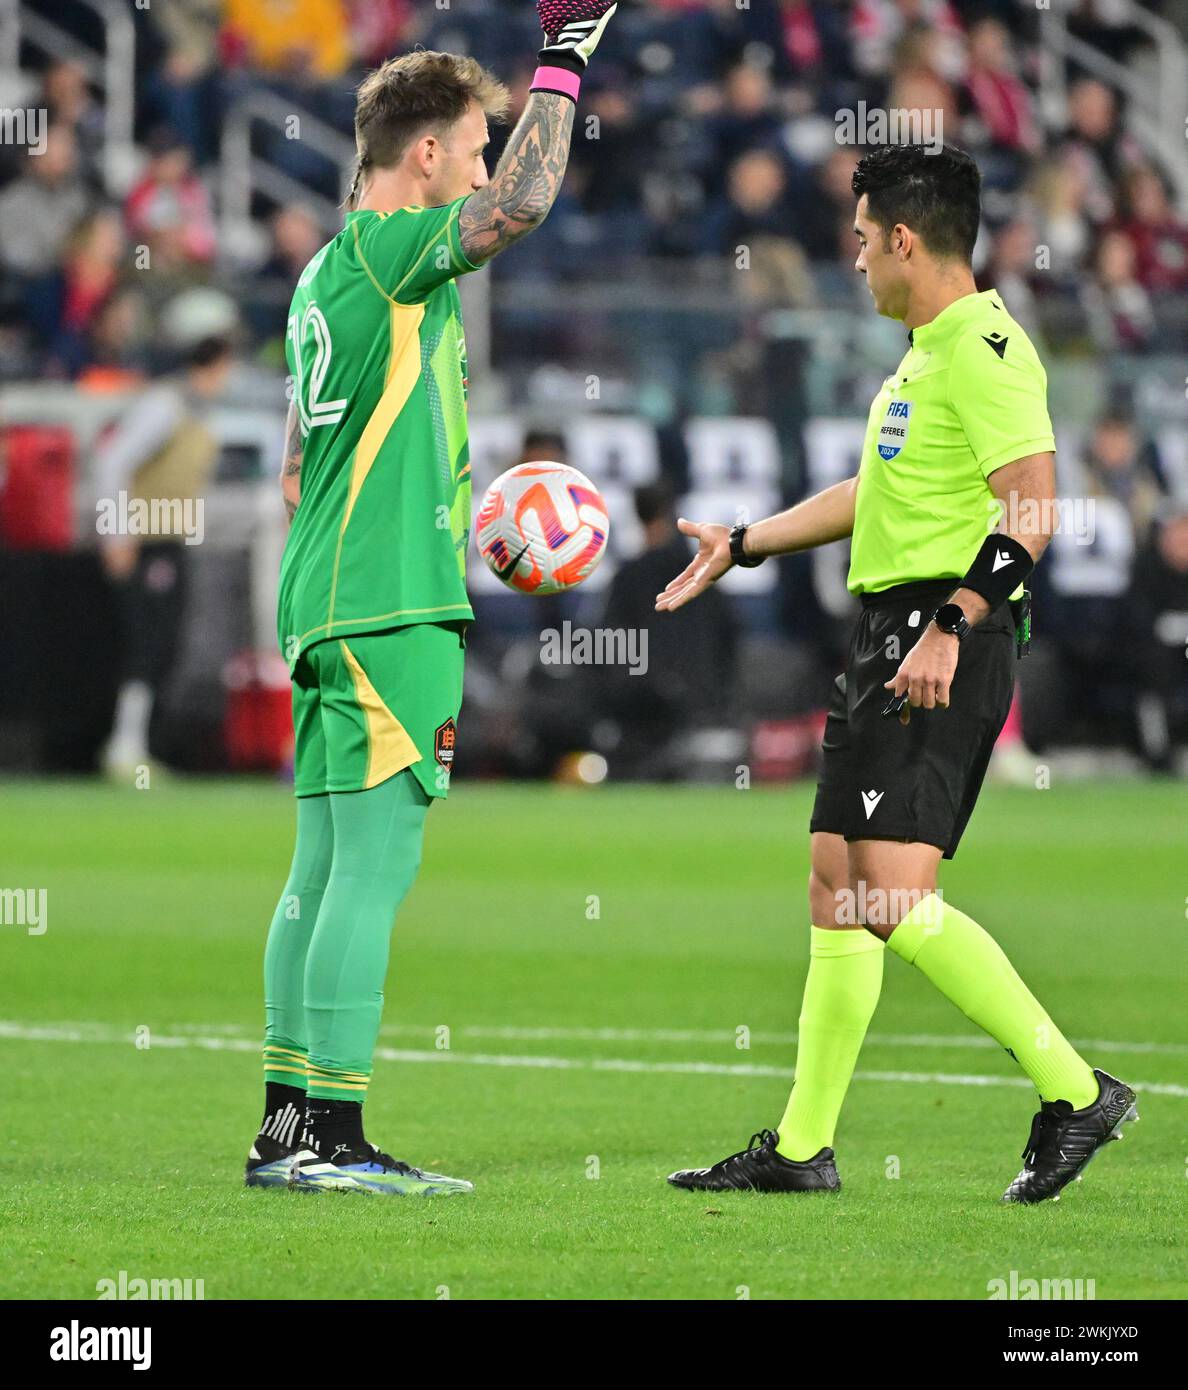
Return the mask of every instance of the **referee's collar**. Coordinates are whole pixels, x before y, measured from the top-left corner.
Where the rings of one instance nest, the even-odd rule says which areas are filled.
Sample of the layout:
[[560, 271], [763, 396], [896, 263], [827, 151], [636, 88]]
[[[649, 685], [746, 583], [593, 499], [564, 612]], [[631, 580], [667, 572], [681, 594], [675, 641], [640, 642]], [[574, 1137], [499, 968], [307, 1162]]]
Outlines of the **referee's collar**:
[[915, 348], [934, 347], [953, 335], [988, 304], [1002, 311], [1001, 297], [994, 288], [985, 291], [968, 294], [952, 302], [931, 321], [909, 332], [909, 343]]

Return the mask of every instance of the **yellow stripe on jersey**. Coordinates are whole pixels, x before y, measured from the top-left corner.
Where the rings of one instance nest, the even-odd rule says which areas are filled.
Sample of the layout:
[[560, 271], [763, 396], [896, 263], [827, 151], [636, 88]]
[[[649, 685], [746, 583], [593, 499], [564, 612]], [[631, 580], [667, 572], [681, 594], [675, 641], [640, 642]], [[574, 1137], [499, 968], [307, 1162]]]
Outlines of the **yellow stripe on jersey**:
[[356, 448], [347, 502], [341, 529], [345, 531], [358, 495], [385, 438], [413, 391], [421, 372], [419, 329], [424, 313], [424, 305], [402, 306], [392, 301], [390, 305], [389, 322], [391, 344], [384, 391], [363, 430]]
[[404, 727], [385, 704], [345, 641], [340, 641], [340, 647], [354, 683], [356, 699], [365, 716], [368, 745], [368, 760], [363, 789], [370, 789], [414, 763], [420, 761], [422, 756]]
[[390, 351], [384, 390], [363, 431], [356, 447], [347, 499], [338, 539], [330, 591], [328, 627], [332, 627], [344, 536], [356, 501], [385, 438], [413, 392], [421, 372], [419, 328], [424, 314], [424, 305], [404, 306], [389, 301]]

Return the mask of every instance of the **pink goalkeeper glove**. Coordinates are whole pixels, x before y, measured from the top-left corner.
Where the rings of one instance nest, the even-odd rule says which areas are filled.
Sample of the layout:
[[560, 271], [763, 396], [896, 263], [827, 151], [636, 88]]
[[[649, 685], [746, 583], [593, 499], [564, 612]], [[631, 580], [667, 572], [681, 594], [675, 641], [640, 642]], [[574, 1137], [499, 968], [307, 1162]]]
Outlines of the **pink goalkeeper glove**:
[[597, 45], [607, 24], [618, 6], [610, 0], [537, 0], [537, 7], [546, 42], [539, 54], [540, 66], [532, 84], [532, 90], [558, 91], [575, 99], [589, 58]]

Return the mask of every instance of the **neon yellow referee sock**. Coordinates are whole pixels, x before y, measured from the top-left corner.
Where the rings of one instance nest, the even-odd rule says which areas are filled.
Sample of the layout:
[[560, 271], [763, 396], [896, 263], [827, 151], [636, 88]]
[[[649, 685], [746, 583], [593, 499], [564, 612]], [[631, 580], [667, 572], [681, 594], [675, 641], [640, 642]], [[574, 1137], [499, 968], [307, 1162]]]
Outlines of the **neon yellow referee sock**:
[[825, 929], [811, 926], [811, 952], [800, 1017], [795, 1083], [779, 1128], [778, 1152], [787, 1159], [804, 1160], [813, 1157], [821, 1148], [832, 1145], [837, 1119], [854, 1070], [856, 1060], [880, 994], [883, 971], [884, 943], [864, 929]]
[[1045, 1101], [1064, 1099], [1078, 1110], [1095, 1102], [1100, 1088], [1092, 1072], [1024, 984], [999, 946], [976, 922], [935, 895], [927, 896], [902, 918], [887, 943], [898, 956], [917, 967], [950, 1000], [1015, 1058]]

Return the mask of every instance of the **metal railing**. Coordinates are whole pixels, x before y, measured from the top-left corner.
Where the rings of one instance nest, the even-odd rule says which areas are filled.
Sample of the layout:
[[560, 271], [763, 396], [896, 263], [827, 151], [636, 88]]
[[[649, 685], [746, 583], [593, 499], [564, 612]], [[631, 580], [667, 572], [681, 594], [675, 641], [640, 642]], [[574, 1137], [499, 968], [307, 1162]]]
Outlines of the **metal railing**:
[[252, 132], [258, 124], [288, 137], [294, 120], [298, 121], [301, 143], [327, 159], [345, 173], [356, 155], [354, 142], [324, 121], [268, 91], [254, 90], [241, 95], [228, 112], [222, 129], [219, 155], [220, 217], [225, 230], [234, 235], [250, 224], [253, 193], [258, 192], [277, 202], [299, 200], [331, 236], [342, 228], [342, 213], [339, 204], [315, 191], [270, 161], [252, 153]]
[[1122, 17], [1151, 41], [1155, 62], [1155, 79], [1153, 83], [1142, 73], [1117, 61], [1069, 31], [1066, 13], [1048, 8], [1040, 14], [1041, 47], [1044, 59], [1041, 82], [1044, 101], [1049, 111], [1065, 108], [1067, 86], [1066, 65], [1071, 62], [1127, 98], [1127, 120], [1136, 137], [1157, 158], [1173, 184], [1175, 197], [1181, 211], [1188, 214], [1188, 143], [1185, 139], [1185, 118], [1188, 113], [1188, 44], [1171, 23], [1132, 0], [1116, 0]]
[[0, 55], [14, 67], [22, 40], [52, 58], [67, 58], [82, 63], [89, 81], [102, 90], [104, 109], [104, 132], [102, 170], [105, 188], [113, 197], [124, 194], [133, 156], [136, 38], [134, 21], [125, 0], [75, 0], [97, 17], [104, 33], [102, 53], [81, 42], [68, 31], [26, 5], [18, 6], [15, 0], [4, 0], [0, 31]]

